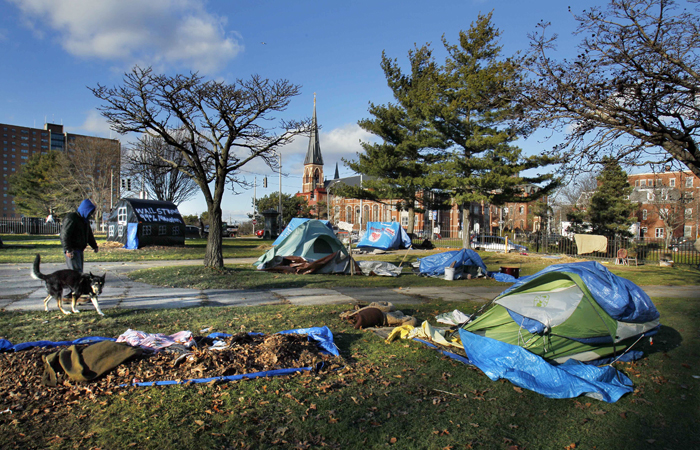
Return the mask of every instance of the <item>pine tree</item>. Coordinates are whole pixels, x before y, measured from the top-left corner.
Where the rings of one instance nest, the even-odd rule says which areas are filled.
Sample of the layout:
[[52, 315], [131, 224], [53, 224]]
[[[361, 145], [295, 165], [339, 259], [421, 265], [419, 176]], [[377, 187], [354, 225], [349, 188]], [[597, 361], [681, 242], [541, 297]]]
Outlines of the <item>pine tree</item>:
[[356, 160], [344, 162], [354, 171], [369, 176], [360, 186], [339, 185], [333, 188], [335, 195], [353, 198], [359, 198], [382, 202], [386, 199], [400, 200], [408, 212], [408, 232], [412, 234], [414, 225], [415, 205], [422, 209], [424, 198], [422, 194], [428, 187], [426, 179], [436, 158], [430, 150], [443, 144], [424, 117], [421, 108], [432, 103], [428, 100], [434, 93], [436, 67], [427, 45], [409, 52], [408, 56], [411, 66], [411, 74], [404, 74], [396, 61], [382, 54], [382, 67], [396, 102], [383, 105], [370, 104], [369, 112], [374, 118], [359, 120], [358, 126], [380, 138], [383, 142], [361, 142], [364, 152], [359, 154]]
[[470, 202], [484, 202], [501, 205], [509, 201], [522, 201], [523, 185], [546, 183], [542, 188], [534, 191], [527, 199], [531, 201], [549, 193], [559, 184], [552, 174], [523, 176], [521, 172], [555, 163], [555, 158], [539, 156], [524, 156], [520, 148], [513, 145], [516, 140], [525, 135], [528, 130], [515, 126], [520, 107], [512, 101], [515, 90], [519, 89], [521, 82], [519, 62], [514, 58], [501, 58], [501, 46], [497, 43], [500, 33], [491, 22], [491, 14], [479, 16], [466, 32], [459, 32], [459, 45], [451, 45], [443, 38], [448, 57], [439, 77], [437, 102], [432, 123], [444, 141], [443, 161], [434, 172], [431, 181], [449, 191], [456, 202], [462, 205], [463, 231], [463, 247], [468, 247], [469, 233], [465, 230], [471, 230]]
[[629, 184], [627, 174], [622, 169], [617, 160], [611, 157], [605, 157], [602, 162], [603, 168], [598, 178], [598, 187], [591, 197], [587, 213], [594, 234], [604, 235], [610, 238], [631, 236], [629, 229], [636, 219], [632, 218], [632, 214], [638, 207], [628, 199], [633, 187]]

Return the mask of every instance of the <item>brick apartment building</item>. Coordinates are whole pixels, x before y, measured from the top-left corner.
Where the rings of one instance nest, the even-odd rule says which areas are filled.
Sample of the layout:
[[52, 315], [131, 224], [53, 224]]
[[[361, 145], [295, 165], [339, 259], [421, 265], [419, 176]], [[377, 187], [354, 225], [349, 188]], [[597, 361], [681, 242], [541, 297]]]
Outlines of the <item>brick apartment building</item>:
[[[120, 144], [118, 140], [79, 135], [64, 132], [63, 125], [46, 123], [43, 129], [0, 123], [0, 127], [2, 155], [2, 191], [3, 195], [2, 218], [19, 218], [21, 213], [15, 208], [14, 199], [8, 192], [10, 185], [9, 177], [19, 171], [29, 158], [38, 153], [46, 153], [50, 150], [70, 151], [71, 144], [79, 140], [87, 140], [105, 145], [115, 146], [120, 152]], [[112, 194], [119, 199], [119, 183], [115, 183]], [[109, 204], [104, 204], [102, 211], [109, 211]], [[119, 175], [119, 167], [112, 168]]]
[[[369, 177], [362, 175], [340, 178], [337, 165], [333, 179], [327, 180], [324, 175], [323, 162], [318, 135], [315, 100], [314, 99], [313, 123], [311, 135], [303, 169], [302, 190], [295, 195], [306, 198], [318, 217], [327, 219], [334, 223], [342, 221], [354, 224], [354, 229], [359, 231], [366, 228], [366, 223], [371, 221], [400, 222], [404, 229], [408, 227], [409, 216], [407, 211], [401, 209], [401, 200], [384, 199], [382, 203], [372, 201], [347, 198], [333, 195], [333, 186], [340, 183], [352, 186], [360, 186]], [[526, 202], [508, 203], [502, 207], [481, 203], [473, 203], [469, 206], [475, 233], [498, 234], [499, 229], [532, 232], [540, 229], [539, 218], [532, 215], [532, 203]], [[419, 232], [431, 233], [433, 229], [438, 229], [442, 237], [461, 238], [462, 211], [458, 205], [453, 203], [449, 209], [420, 212], [415, 212], [414, 229]], [[536, 186], [524, 186], [524, 196], [530, 195]], [[319, 211], [319, 203], [326, 204]]]
[[694, 239], [698, 239], [698, 228], [700, 224], [699, 212], [700, 208], [700, 179], [690, 171], [666, 171], [659, 173], [647, 173], [628, 175], [628, 181], [634, 188], [629, 200], [640, 203], [636, 212], [637, 219], [640, 223], [642, 237], [670, 238], [683, 236]]

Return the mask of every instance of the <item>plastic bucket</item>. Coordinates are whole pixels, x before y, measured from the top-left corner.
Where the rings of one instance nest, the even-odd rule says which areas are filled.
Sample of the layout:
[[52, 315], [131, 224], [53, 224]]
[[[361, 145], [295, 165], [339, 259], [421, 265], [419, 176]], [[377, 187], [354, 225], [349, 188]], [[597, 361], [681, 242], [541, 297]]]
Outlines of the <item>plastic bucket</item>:
[[445, 270], [445, 280], [451, 281], [454, 280], [455, 270], [455, 268], [450, 267], [446, 267]]

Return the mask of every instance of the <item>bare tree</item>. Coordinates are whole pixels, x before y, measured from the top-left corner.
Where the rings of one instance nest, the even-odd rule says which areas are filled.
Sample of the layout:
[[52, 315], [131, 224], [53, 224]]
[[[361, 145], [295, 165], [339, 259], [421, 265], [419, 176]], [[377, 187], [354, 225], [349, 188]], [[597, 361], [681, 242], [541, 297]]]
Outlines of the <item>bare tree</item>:
[[[182, 153], [176, 148], [166, 143], [162, 138], [146, 134], [140, 137], [124, 156], [124, 166], [121, 172], [129, 177], [143, 180], [142, 189], [147, 193], [148, 197], [163, 201], [170, 201], [177, 205], [192, 198], [200, 188], [195, 181], [179, 169], [186, 166], [187, 162]], [[184, 136], [179, 136], [182, 132], [175, 134], [175, 138], [184, 142]]]
[[69, 136], [65, 162], [64, 175], [65, 191], [77, 188], [82, 198], [89, 198], [96, 206], [95, 220], [102, 220], [106, 210], [110, 207], [113, 183], [113, 176], [118, 177], [120, 172], [121, 147], [118, 140], [109, 140], [84, 136]]
[[[197, 183], [206, 201], [210, 219], [210, 229], [204, 262], [204, 266], [223, 267], [222, 240], [222, 200], [227, 184], [235, 191], [236, 186], [247, 186], [240, 169], [255, 158], [261, 158], [276, 171], [276, 152], [296, 136], [310, 133], [310, 120], [294, 121], [280, 120], [277, 127], [271, 126], [272, 115], [286, 110], [292, 98], [300, 93], [300, 87], [285, 80], [272, 81], [253, 75], [247, 80], [237, 80], [229, 84], [222, 81], [206, 81], [197, 74], [168, 76], [154, 74], [151, 68], [141, 68], [137, 66], [125, 75], [121, 86], [110, 88], [100, 85], [90, 91], [104, 102], [100, 110], [115, 130], [120, 133], [138, 132], [161, 137], [167, 144], [179, 150], [185, 162], [182, 166], [174, 161], [164, 161], [177, 168]], [[182, 130], [185, 140], [178, 139], [174, 130]]]
[[552, 54], [558, 36], [547, 36], [548, 23], [539, 23], [540, 31], [531, 35], [529, 66], [533, 76], [522, 102], [533, 108], [527, 115], [536, 125], [544, 125], [567, 133], [566, 140], [552, 151], [561, 152], [570, 169], [587, 169], [608, 154], [624, 164], [637, 164], [679, 162], [700, 176], [700, 103], [698, 97], [700, 82], [700, 22], [696, 8], [689, 5], [695, 0], [681, 1], [683, 9], [679, 10], [674, 0], [611, 0], [606, 9], [594, 7], [575, 17], [580, 23], [576, 34], [582, 36], [576, 58], [557, 60]]

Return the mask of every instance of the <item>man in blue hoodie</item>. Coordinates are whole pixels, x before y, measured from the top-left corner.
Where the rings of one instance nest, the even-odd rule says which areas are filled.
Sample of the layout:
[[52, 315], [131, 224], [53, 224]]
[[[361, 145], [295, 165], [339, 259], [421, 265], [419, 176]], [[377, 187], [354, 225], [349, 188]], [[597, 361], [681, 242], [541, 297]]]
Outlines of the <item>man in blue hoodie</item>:
[[90, 219], [96, 208], [90, 200], [86, 199], [81, 202], [76, 212], [70, 213], [63, 219], [60, 237], [68, 268], [78, 271], [82, 273], [83, 269], [84, 258], [83, 254], [86, 247], [90, 245], [94, 252], [98, 252], [98, 246], [95, 240], [90, 224]]

